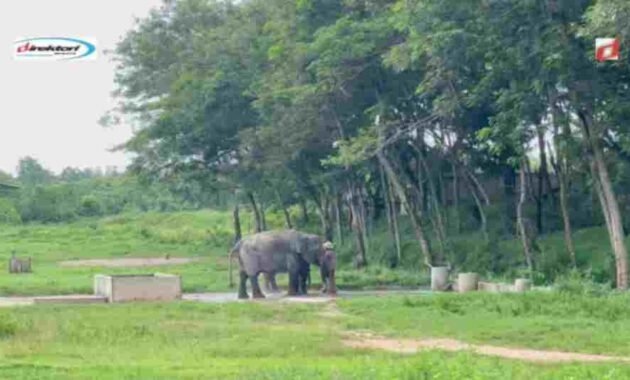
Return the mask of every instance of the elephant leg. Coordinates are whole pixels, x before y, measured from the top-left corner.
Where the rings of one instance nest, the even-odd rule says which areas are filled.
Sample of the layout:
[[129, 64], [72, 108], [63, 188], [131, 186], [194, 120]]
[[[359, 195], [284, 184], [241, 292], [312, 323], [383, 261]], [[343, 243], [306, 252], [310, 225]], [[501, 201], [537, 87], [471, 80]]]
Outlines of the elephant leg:
[[299, 286], [298, 293], [302, 295], [307, 295], [308, 293], [308, 289], [306, 281], [306, 277], [299, 276]]
[[272, 282], [274, 276], [273, 273], [265, 273], [263, 274], [264, 282], [264, 289], [268, 292], [269, 292], [273, 291]]
[[240, 281], [238, 294], [238, 298], [241, 299], [247, 299], [250, 297], [249, 296], [246, 289], [246, 284], [248, 276], [247, 275], [244, 271], [240, 271]]
[[280, 292], [276, 281], [275, 274], [271, 274], [269, 278], [270, 282], [270, 288], [272, 292], [276, 293]]
[[297, 272], [289, 272], [289, 284], [288, 295], [290, 296], [294, 296], [298, 294], [298, 290], [299, 284], [298, 285], [299, 280], [299, 276]]
[[299, 282], [298, 287], [298, 293], [301, 294], [306, 295], [308, 292], [308, 279], [310, 268], [308, 264], [309, 263], [303, 263], [303, 265], [300, 271], [298, 278]]
[[258, 280], [258, 274], [249, 277], [252, 288], [253, 298], [265, 298], [265, 297], [260, 288], [260, 286]]
[[323, 268], [320, 268], [321, 280], [322, 284], [321, 293], [325, 293], [327, 292], [328, 284], [328, 277], [325, 271], [325, 268], [321, 267]]

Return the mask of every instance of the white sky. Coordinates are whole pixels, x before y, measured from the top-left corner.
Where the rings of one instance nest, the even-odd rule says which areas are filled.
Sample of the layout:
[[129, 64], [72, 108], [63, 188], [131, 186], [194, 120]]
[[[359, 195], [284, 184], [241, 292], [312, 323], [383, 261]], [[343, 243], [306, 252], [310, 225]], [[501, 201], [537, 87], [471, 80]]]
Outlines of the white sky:
[[[98, 119], [115, 104], [110, 94], [114, 89], [114, 65], [110, 57], [103, 54], [104, 50], [111, 49], [124, 33], [133, 26], [134, 17], [144, 17], [152, 7], [159, 6], [161, 0], [0, 0], [0, 170], [14, 173], [18, 160], [27, 155], [38, 159], [47, 168], [57, 172], [68, 166], [85, 168], [115, 166], [123, 168], [129, 160], [123, 153], [110, 153], [108, 149], [126, 140], [131, 134], [131, 129], [128, 125], [104, 128], [98, 124]], [[97, 41], [98, 60], [57, 61], [16, 61], [13, 57], [13, 44], [17, 37], [34, 37], [38, 36], [91, 37]]]

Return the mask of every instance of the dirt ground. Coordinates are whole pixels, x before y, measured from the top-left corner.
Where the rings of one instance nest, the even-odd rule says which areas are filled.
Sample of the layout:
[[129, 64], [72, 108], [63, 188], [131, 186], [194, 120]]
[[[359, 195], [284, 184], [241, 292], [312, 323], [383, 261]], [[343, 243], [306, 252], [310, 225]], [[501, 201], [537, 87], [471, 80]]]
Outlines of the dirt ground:
[[75, 260], [63, 261], [59, 263], [60, 266], [69, 267], [137, 267], [152, 266], [171, 265], [184, 264], [196, 261], [198, 261], [198, 258], [176, 258], [154, 257], [147, 257], [145, 258], [124, 258], [102, 259]]
[[630, 358], [591, 354], [538, 350], [487, 345], [470, 344], [453, 339], [445, 338], [407, 339], [398, 339], [382, 337], [366, 333], [350, 333], [343, 341], [344, 345], [354, 348], [377, 349], [401, 353], [415, 353], [421, 350], [440, 350], [453, 352], [458, 351], [472, 351], [478, 354], [535, 362], [604, 362], [608, 361], [621, 362], [630, 362]]

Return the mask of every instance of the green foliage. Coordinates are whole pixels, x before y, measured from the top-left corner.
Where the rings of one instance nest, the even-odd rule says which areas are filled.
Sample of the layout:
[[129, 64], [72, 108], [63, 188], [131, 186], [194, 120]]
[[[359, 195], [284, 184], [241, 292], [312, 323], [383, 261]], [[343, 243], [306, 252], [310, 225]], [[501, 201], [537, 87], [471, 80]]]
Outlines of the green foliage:
[[79, 214], [83, 216], [97, 216], [102, 214], [101, 206], [97, 197], [92, 195], [86, 195], [81, 198], [80, 203], [80, 209]]
[[591, 277], [574, 270], [573, 270], [557, 278], [554, 286], [559, 292], [574, 296], [604, 296], [609, 295], [612, 290], [609, 284], [603, 284], [594, 282]]
[[22, 220], [14, 204], [10, 201], [6, 199], [0, 198], [0, 224], [20, 224]]

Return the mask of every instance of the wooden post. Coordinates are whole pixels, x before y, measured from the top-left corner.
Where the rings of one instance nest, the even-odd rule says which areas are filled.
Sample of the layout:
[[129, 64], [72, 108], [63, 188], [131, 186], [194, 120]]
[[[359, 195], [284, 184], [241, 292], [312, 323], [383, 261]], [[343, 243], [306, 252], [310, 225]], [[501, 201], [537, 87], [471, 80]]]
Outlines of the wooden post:
[[13, 252], [11, 257], [9, 261], [9, 273], [31, 273], [31, 257], [23, 258], [18, 258], [15, 256], [15, 252]]

